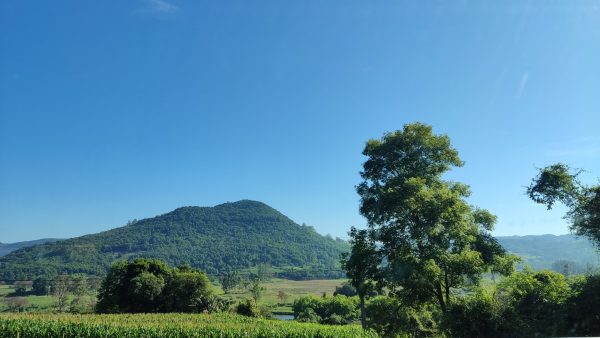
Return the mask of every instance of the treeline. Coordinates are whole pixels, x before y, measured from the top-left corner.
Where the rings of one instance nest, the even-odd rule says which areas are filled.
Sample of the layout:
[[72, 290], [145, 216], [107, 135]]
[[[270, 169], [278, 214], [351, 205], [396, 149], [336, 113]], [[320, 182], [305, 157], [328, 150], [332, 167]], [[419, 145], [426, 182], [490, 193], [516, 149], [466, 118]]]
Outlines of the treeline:
[[63, 274], [51, 278], [43, 277], [39, 277], [31, 281], [16, 281], [13, 285], [14, 291], [7, 294], [3, 300], [4, 304], [9, 312], [15, 312], [34, 311], [39, 310], [37, 306], [29, 302], [27, 296], [53, 296], [53, 302], [52, 306], [54, 310], [60, 312], [83, 313], [93, 312], [96, 302], [96, 294], [101, 282], [101, 278], [82, 274], [75, 274], [71, 275]]

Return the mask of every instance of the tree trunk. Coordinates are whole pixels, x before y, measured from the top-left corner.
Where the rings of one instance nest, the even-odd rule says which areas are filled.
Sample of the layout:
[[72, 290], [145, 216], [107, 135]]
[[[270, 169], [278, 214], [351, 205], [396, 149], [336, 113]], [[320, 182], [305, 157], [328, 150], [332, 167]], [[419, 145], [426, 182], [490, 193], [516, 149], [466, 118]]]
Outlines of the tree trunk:
[[446, 313], [446, 304], [444, 300], [444, 297], [441, 285], [440, 283], [436, 283], [436, 291], [435, 293], [438, 299], [441, 309], [443, 313]]
[[360, 301], [360, 309], [361, 321], [361, 325], [363, 330], [366, 330], [366, 320], [365, 301], [365, 297], [364, 295], [360, 295], [359, 297]]

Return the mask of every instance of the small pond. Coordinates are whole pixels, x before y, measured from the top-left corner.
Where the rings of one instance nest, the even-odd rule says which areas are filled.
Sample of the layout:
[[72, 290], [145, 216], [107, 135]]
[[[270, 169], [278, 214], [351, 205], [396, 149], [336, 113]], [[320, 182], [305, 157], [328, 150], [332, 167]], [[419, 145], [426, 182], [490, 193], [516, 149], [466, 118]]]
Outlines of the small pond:
[[292, 320], [294, 319], [294, 315], [290, 314], [273, 314], [273, 316], [275, 319], [284, 320]]

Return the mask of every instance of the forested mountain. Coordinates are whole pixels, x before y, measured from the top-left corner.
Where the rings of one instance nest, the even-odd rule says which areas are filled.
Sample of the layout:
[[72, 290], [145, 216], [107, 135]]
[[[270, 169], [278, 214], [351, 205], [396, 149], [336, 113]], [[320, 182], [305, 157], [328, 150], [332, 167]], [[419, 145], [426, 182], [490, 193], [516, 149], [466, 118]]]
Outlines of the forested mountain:
[[25, 247], [28, 247], [49, 242], [54, 242], [60, 240], [58, 239], [46, 238], [48, 239], [43, 239], [28, 241], [17, 242], [11, 243], [0, 243], [0, 257], [4, 256], [12, 252]]
[[211, 274], [219, 274], [229, 270], [249, 268], [266, 262], [293, 278], [327, 277], [332, 274], [341, 275], [338, 262], [340, 253], [349, 249], [348, 243], [320, 235], [312, 227], [297, 224], [276, 210], [260, 202], [244, 200], [233, 203], [227, 203], [212, 207], [182, 207], [163, 215], [134, 222], [122, 227], [99, 233], [20, 249], [0, 258], [0, 279], [29, 279], [42, 275], [54, 275], [62, 273], [82, 273], [98, 275], [104, 274], [113, 262], [120, 260], [130, 260], [137, 257], [158, 258], [173, 266], [187, 264]]
[[588, 267], [592, 268], [596, 268], [600, 267], [600, 254], [588, 239], [571, 235], [547, 235], [513, 236], [501, 236], [497, 237], [500, 244], [509, 251], [522, 257], [523, 263], [537, 270], [542, 269], [552, 269], [562, 272], [560, 267], [557, 269], [556, 263], [561, 266], [566, 262], [573, 262], [575, 272], [584, 272]]

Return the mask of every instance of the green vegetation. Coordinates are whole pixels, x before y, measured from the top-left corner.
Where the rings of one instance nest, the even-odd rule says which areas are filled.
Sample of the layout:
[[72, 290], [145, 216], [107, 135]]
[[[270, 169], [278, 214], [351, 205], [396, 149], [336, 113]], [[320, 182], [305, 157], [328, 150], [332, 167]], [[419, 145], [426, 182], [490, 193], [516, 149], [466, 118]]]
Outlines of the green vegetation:
[[247, 269], [269, 262], [279, 277], [298, 279], [338, 278], [342, 276], [338, 260], [341, 253], [350, 249], [346, 242], [322, 236], [311, 227], [298, 225], [274, 209], [262, 203], [246, 200], [233, 203], [227, 203], [213, 207], [185, 207], [157, 217], [132, 222], [128, 225], [101, 233], [20, 249], [0, 259], [0, 280], [30, 280], [39, 276], [53, 276], [63, 273], [83, 273], [93, 275], [104, 275], [116, 260], [130, 261], [138, 257], [157, 258], [172, 266], [187, 264], [211, 275], [218, 275], [229, 271]]
[[22, 248], [29, 247], [40, 244], [49, 243], [59, 241], [59, 239], [45, 238], [47, 239], [42, 239], [29, 241], [25, 241], [12, 243], [0, 243], [0, 257], [4, 256], [12, 252]]
[[318, 322], [324, 324], [332, 324], [337, 325], [354, 323], [359, 317], [358, 310], [359, 301], [357, 297], [348, 297], [340, 295], [331, 297], [322, 297], [308, 296], [297, 299], [293, 304], [294, 315], [297, 320], [305, 322]]
[[487, 211], [469, 205], [466, 199], [470, 194], [468, 186], [460, 183], [443, 180], [442, 175], [454, 167], [459, 167], [463, 164], [447, 136], [434, 135], [430, 126], [417, 123], [407, 125], [401, 130], [387, 134], [380, 140], [369, 140], [363, 152], [368, 159], [363, 165], [362, 182], [356, 189], [361, 198], [360, 213], [367, 218], [370, 231], [365, 233], [371, 240], [354, 236], [354, 246], [360, 244], [366, 248], [357, 253], [361, 256], [373, 256], [372, 260], [362, 258], [364, 272], [380, 269], [366, 275], [352, 273], [348, 274], [355, 288], [366, 283], [360, 279], [371, 278], [381, 287], [385, 286], [393, 296], [400, 299], [406, 304], [419, 306], [431, 302], [436, 302], [441, 312], [445, 313], [454, 296], [453, 290], [464, 287], [469, 283], [478, 283], [483, 273], [491, 271], [506, 274], [512, 272], [514, 257], [508, 255], [491, 235], [496, 217]]
[[572, 232], [578, 235], [587, 237], [596, 244], [600, 246], [600, 185], [588, 186], [581, 183], [578, 179], [581, 170], [576, 171], [572, 169], [567, 165], [559, 163], [540, 169], [538, 175], [527, 189], [528, 196], [534, 201], [541, 204], [546, 205], [550, 210], [556, 202], [561, 202], [569, 209], [565, 217], [570, 223], [570, 228]]
[[101, 313], [141, 313], [164, 312], [201, 312], [207, 310], [206, 298], [212, 294], [211, 286], [207, 276], [201, 272], [185, 266], [172, 269], [159, 260], [138, 258], [132, 262], [118, 262], [111, 267], [99, 290], [96, 310]]
[[331, 326], [308, 323], [289, 322], [254, 318], [225, 313], [217, 314], [129, 314], [107, 315], [29, 314], [0, 314], [0, 337], [12, 338], [17, 336], [23, 338], [78, 337], [84, 338], [109, 337], [141, 337], [148, 338], [177, 337], [181, 338], [190, 337], [324, 337], [376, 337], [375, 333], [369, 332], [363, 333], [360, 327], [355, 325], [343, 326]]

